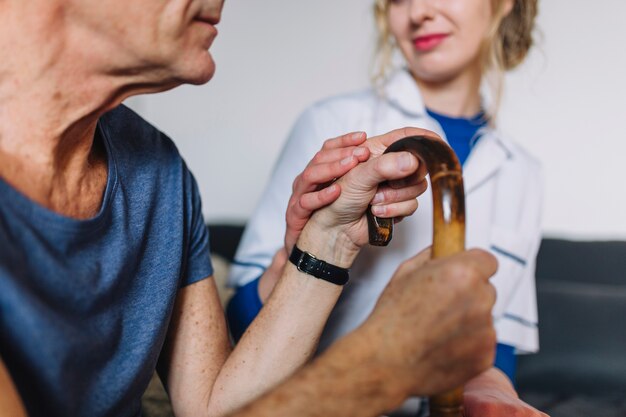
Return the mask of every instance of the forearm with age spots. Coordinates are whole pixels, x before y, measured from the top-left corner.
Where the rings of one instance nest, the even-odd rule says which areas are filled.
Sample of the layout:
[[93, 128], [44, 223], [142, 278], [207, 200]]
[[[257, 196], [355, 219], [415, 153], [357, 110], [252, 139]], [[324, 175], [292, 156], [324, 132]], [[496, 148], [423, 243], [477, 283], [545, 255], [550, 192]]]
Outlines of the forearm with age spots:
[[310, 365], [272, 391], [231, 416], [234, 417], [269, 417], [294, 416], [305, 417], [330, 416], [357, 417], [377, 416], [398, 406], [405, 397], [401, 389], [394, 384], [394, 377], [389, 370], [379, 364], [367, 338], [360, 334], [353, 333], [332, 346], [329, 350]]

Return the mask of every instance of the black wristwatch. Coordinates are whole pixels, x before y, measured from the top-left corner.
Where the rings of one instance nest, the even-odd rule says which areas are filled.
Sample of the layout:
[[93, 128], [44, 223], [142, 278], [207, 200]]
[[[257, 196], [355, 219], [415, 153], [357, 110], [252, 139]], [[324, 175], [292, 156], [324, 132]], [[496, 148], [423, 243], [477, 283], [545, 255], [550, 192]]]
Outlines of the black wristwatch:
[[328, 263], [322, 260], [318, 259], [313, 255], [305, 251], [300, 250], [295, 244], [289, 258], [290, 262], [294, 264], [298, 270], [305, 273], [334, 284], [343, 286], [349, 281], [349, 270], [346, 268], [342, 268]]

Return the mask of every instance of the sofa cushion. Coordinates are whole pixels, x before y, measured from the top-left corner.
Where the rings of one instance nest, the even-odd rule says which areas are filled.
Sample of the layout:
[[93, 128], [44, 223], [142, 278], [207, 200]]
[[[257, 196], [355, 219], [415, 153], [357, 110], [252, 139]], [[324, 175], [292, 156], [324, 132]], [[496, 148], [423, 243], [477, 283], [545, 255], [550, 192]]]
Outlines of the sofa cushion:
[[538, 354], [520, 357], [517, 384], [522, 393], [538, 392], [545, 394], [551, 393], [565, 395], [596, 395], [600, 393], [626, 393], [626, 242], [576, 242], [557, 239], [544, 239], [539, 252], [537, 266], [540, 350]]

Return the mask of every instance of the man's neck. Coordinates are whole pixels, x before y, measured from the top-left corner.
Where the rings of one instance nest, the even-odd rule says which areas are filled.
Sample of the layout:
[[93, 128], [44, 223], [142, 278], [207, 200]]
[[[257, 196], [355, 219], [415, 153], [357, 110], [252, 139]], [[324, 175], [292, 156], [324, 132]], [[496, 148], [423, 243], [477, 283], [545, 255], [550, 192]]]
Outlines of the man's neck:
[[11, 103], [0, 102], [0, 174], [0, 178], [33, 201], [51, 210], [68, 217], [85, 218], [91, 217], [98, 211], [106, 183], [107, 173], [106, 153], [101, 143], [94, 142], [94, 136], [97, 119], [90, 115], [76, 124], [68, 126], [63, 124], [57, 116], [62, 115], [62, 111], [50, 109], [49, 103], [32, 103], [28, 114], [13, 111], [28, 104], [17, 100]]
[[[16, 50], [20, 52], [1, 54], [8, 59], [0, 63], [0, 178], [37, 203], [61, 214], [79, 218], [89, 217], [97, 212], [106, 182], [106, 154], [101, 146], [94, 145], [94, 134], [98, 118], [116, 103], [110, 81], [80, 64], [80, 50], [69, 45], [62, 36], [46, 37], [50, 30], [60, 31], [65, 28], [48, 28], [54, 21], [46, 21], [40, 17], [32, 17], [26, 20], [21, 16], [11, 16], [11, 13], [23, 13], [28, 11], [13, 7], [0, 18], [0, 25], [27, 24], [20, 32], [10, 26], [7, 33], [23, 33], [21, 38], [0, 36], [0, 51]], [[55, 10], [43, 10], [32, 16], [52, 15]], [[38, 43], [49, 45], [46, 49], [32, 47]], [[89, 201], [76, 197], [90, 195]]]

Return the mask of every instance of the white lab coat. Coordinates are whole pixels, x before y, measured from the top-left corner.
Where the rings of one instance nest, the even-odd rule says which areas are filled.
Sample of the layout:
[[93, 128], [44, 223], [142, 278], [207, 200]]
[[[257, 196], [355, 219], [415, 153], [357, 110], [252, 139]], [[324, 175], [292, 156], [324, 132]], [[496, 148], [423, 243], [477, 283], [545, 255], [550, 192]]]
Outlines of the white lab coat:
[[[493, 312], [498, 341], [515, 347], [519, 353], [538, 351], [538, 341], [535, 278], [535, 260], [540, 241], [541, 194], [542, 184], [539, 163], [516, 144], [503, 138], [491, 128], [485, 128], [464, 165], [467, 231], [466, 246], [490, 250], [498, 259], [498, 270], [492, 281], [497, 290], [497, 301]], [[371, 89], [322, 101], [307, 109], [294, 126], [256, 211], [250, 219], [237, 252], [229, 278], [229, 285], [241, 286], [257, 278], [270, 263], [274, 254], [283, 244], [285, 225], [284, 217], [293, 181], [320, 148], [324, 140], [353, 131], [365, 131], [371, 137], [400, 127], [413, 126], [433, 130], [445, 139], [442, 129], [426, 112], [418, 88], [407, 71], [398, 71], [387, 83], [382, 96]], [[419, 197], [419, 208], [415, 214], [396, 225], [392, 242], [387, 248], [365, 247], [357, 258], [350, 272], [351, 278], [330, 317], [321, 339], [320, 349], [326, 348], [332, 341], [355, 328], [366, 319], [390, 278], [401, 262], [430, 245], [432, 240], [432, 199], [429, 191]]]

